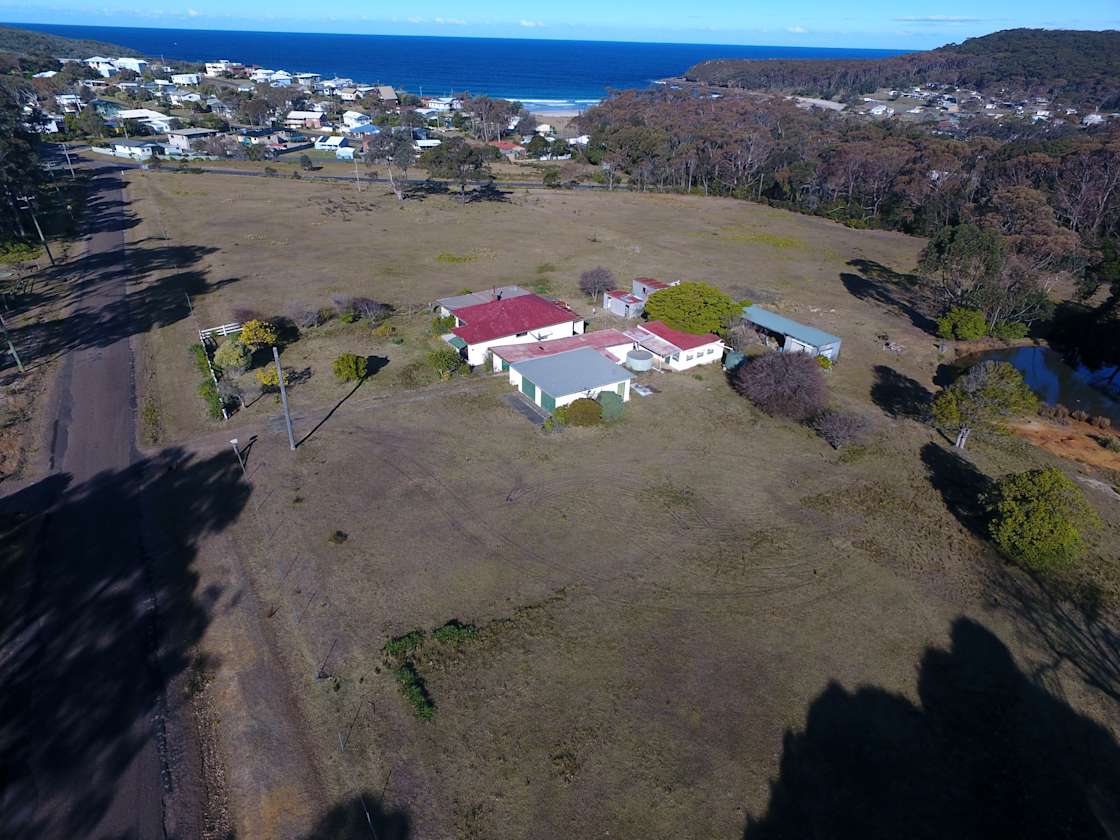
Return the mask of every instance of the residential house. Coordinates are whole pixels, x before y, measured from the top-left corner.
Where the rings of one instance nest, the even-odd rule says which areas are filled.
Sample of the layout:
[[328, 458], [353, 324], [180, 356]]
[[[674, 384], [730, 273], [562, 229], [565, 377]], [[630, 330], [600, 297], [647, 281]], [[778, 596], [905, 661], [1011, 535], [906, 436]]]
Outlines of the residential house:
[[660, 321], [649, 321], [624, 331], [627, 336], [655, 357], [658, 369], [668, 368], [677, 371], [686, 370], [699, 365], [717, 362], [722, 359], [724, 345], [717, 335], [709, 334], [692, 334], [673, 329]]
[[584, 332], [584, 323], [581, 317], [565, 306], [534, 294], [526, 294], [460, 308], [453, 311], [457, 325], [443, 339], [462, 353], [471, 367], [484, 364], [490, 348], [504, 345], [545, 341], [557, 338], [564, 338]]
[[162, 147], [160, 143], [154, 141], [141, 139], [118, 139], [113, 141], [110, 147], [112, 156], [137, 160], [148, 160], [159, 153]]
[[186, 93], [179, 93], [177, 92], [168, 94], [167, 100], [174, 106], [188, 106], [194, 103], [202, 103], [202, 96], [198, 93], [194, 92]]
[[349, 142], [346, 137], [336, 135], [326, 136], [317, 138], [314, 143], [314, 148], [319, 151], [324, 151], [337, 153], [338, 149], [349, 147]]
[[119, 125], [123, 121], [133, 120], [140, 123], [157, 133], [164, 133], [171, 130], [175, 121], [174, 118], [156, 111], [142, 108], [143, 109], [124, 109], [117, 111], [113, 118], [115, 123]]
[[275, 71], [271, 69], [259, 68], [253, 68], [249, 75], [250, 80], [256, 83], [267, 83], [271, 78]]
[[351, 87], [352, 88], [342, 88], [337, 90], [336, 94], [342, 102], [356, 102], [360, 97], [356, 89]]
[[211, 96], [205, 102], [206, 107], [214, 114], [225, 117], [232, 115], [233, 109], [217, 97]]
[[359, 111], [351, 110], [343, 112], [342, 119], [343, 126], [348, 129], [352, 129], [363, 125], [371, 124], [371, 117], [368, 115]]
[[778, 341], [782, 352], [799, 352], [827, 358], [834, 362], [839, 356], [842, 339], [817, 328], [802, 324], [777, 313], [753, 305], [743, 308], [743, 319], [764, 333], [775, 337]]
[[204, 63], [204, 69], [205, 75], [209, 77], [218, 77], [231, 71], [231, 61], [222, 59], [217, 61]]
[[61, 109], [64, 114], [73, 114], [80, 113], [84, 106], [81, 97], [75, 94], [61, 94], [54, 97], [57, 106]]
[[294, 75], [293, 79], [295, 83], [303, 87], [312, 87], [320, 81], [320, 74], [308, 72], [302, 72]]
[[594, 349], [587, 347], [515, 363], [509, 367], [510, 383], [527, 398], [546, 411], [551, 411], [582, 398], [594, 398], [604, 391], [617, 393], [624, 402], [629, 400], [631, 374], [621, 366], [610, 361]]
[[493, 287], [491, 289], [479, 292], [469, 292], [436, 300], [434, 307], [441, 317], [447, 317], [464, 308], [503, 299], [527, 295], [532, 293], [516, 285], [511, 286]]
[[115, 59], [115, 66], [120, 70], [129, 70], [138, 74], [142, 74], [148, 66], [148, 62], [144, 59], [132, 57], [119, 57]]
[[371, 124], [365, 124], [345, 131], [346, 136], [364, 149], [367, 148], [373, 138], [380, 134], [380, 128]]
[[493, 372], [507, 372], [513, 364], [531, 359], [543, 357], [582, 348], [591, 348], [617, 365], [625, 362], [627, 354], [634, 346], [633, 340], [622, 332], [616, 329], [610, 328], [547, 341], [518, 344], [494, 347], [491, 351]]
[[392, 86], [381, 85], [376, 88], [378, 97], [380, 101], [394, 105], [398, 104], [398, 95]]
[[294, 129], [303, 128], [307, 128], [320, 129], [324, 127], [325, 121], [325, 116], [322, 112], [314, 111], [293, 110], [289, 112], [285, 118], [285, 127]]
[[288, 87], [292, 85], [293, 81], [293, 75], [283, 70], [277, 70], [268, 78], [268, 84], [274, 87]]
[[184, 153], [190, 153], [202, 145], [210, 138], [216, 136], [219, 132], [212, 129], [195, 127], [170, 130], [172, 131], [167, 132], [168, 140], [168, 146], [172, 149]]
[[52, 70], [47, 70], [32, 74], [32, 78], [39, 79], [48, 79], [53, 77], [58, 74], [58, 71]]
[[84, 63], [99, 74], [102, 78], [108, 78], [117, 74], [118, 70], [114, 59], [101, 56], [94, 56], [84, 60]]
[[501, 154], [511, 160], [519, 159], [524, 156], [527, 152], [526, 148], [518, 143], [502, 140], [490, 141], [490, 145], [498, 149]]
[[181, 73], [179, 74], [173, 74], [170, 79], [173, 85], [194, 86], [199, 84], [201, 79], [199, 73]]

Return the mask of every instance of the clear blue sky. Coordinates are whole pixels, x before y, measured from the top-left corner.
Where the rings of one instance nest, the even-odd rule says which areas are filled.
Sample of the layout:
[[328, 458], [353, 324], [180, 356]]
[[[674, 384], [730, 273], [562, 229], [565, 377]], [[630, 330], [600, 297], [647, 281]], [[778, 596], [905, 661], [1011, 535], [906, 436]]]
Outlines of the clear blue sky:
[[762, 3], [739, 0], [611, 0], [568, 0], [560, 4], [511, 3], [506, 0], [414, 0], [400, 4], [345, 0], [320, 5], [302, 0], [103, 0], [38, 0], [34, 3], [0, 0], [0, 21], [114, 26], [467, 36], [479, 36], [881, 48], [926, 48], [1002, 29], [1020, 27], [1091, 29], [1120, 28], [1120, 0], [1078, 0], [1072, 4], [1035, 0], [935, 0], [844, 2], [833, 0], [794, 0]]

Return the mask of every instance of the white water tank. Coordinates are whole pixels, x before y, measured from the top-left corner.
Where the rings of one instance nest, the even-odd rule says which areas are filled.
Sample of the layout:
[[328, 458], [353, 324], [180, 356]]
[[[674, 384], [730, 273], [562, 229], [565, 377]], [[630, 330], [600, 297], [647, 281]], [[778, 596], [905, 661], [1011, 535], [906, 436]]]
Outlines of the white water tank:
[[626, 357], [625, 364], [627, 367], [636, 372], [642, 372], [652, 370], [653, 355], [649, 352], [641, 349], [633, 349], [628, 352]]

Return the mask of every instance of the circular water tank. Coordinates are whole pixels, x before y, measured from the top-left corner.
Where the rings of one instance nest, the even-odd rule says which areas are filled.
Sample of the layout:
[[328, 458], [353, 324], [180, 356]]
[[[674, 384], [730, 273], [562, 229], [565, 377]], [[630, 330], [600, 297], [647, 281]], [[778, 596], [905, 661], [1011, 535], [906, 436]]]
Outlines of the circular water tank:
[[635, 349], [628, 352], [626, 358], [625, 365], [634, 371], [639, 372], [648, 371], [652, 369], [653, 355], [645, 350]]

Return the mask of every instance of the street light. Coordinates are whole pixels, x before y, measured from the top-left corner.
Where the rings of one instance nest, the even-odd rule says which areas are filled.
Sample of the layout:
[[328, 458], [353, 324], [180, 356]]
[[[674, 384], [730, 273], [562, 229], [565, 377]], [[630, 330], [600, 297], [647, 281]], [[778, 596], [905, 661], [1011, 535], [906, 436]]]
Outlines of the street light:
[[239, 438], [232, 438], [230, 442], [244, 475], [247, 475], [246, 466], [239, 450]]

